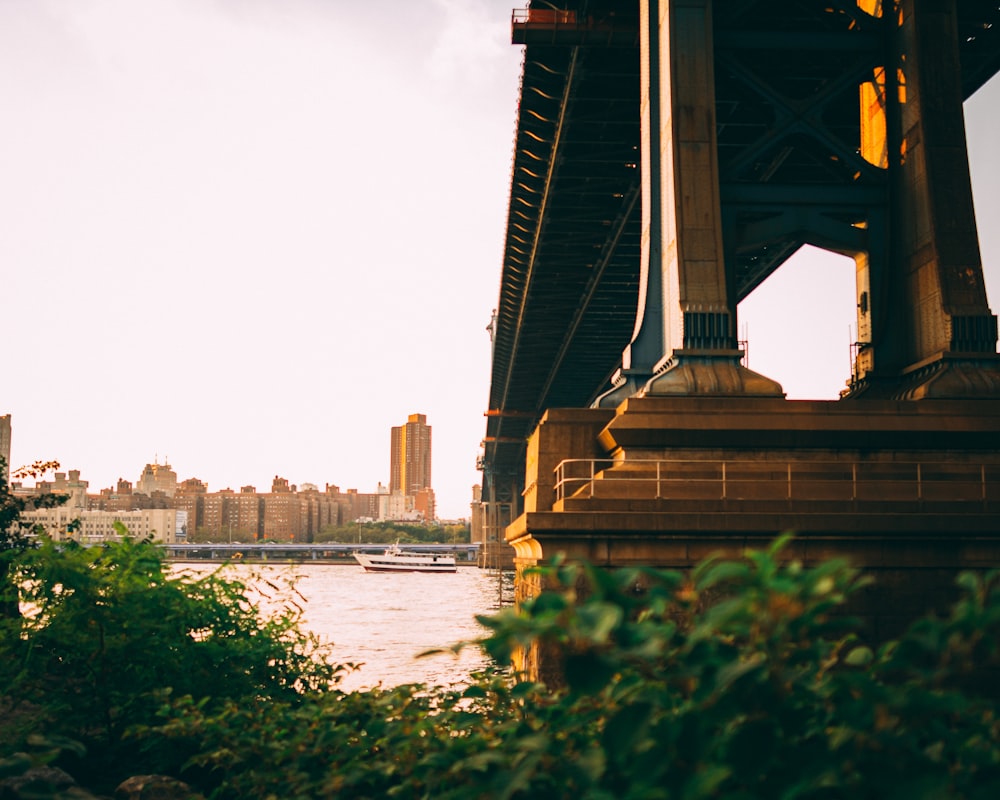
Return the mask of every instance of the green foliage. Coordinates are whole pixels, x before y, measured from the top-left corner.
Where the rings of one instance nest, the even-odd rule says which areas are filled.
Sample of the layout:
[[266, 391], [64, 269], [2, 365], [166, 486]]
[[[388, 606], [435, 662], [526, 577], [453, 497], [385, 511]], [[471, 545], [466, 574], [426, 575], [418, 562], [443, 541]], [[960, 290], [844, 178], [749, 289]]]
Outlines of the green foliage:
[[298, 700], [303, 692], [330, 685], [341, 672], [318, 657], [317, 642], [299, 629], [300, 612], [292, 606], [265, 618], [246, 600], [246, 586], [217, 572], [197, 578], [167, 574], [161, 551], [153, 544], [125, 538], [122, 542], [87, 548], [69, 542], [57, 544], [45, 539], [38, 548], [22, 552], [12, 564], [23, 602], [31, 611], [21, 620], [9, 621], [0, 633], [0, 680], [9, 709], [21, 712], [19, 730], [5, 732], [13, 740], [39, 729], [83, 742], [90, 753], [88, 763], [102, 772], [127, 759], [132, 770], [139, 764], [134, 744], [123, 738], [129, 727], [151, 724], [167, 693], [192, 697], [209, 709], [227, 701]]
[[[874, 653], [858, 641], [856, 622], [838, 613], [846, 597], [865, 582], [842, 562], [829, 562], [812, 569], [780, 560], [781, 540], [768, 552], [751, 554], [745, 562], [706, 562], [687, 579], [678, 574], [651, 570], [598, 571], [585, 566], [557, 566], [542, 573], [552, 589], [526, 605], [522, 613], [507, 612], [486, 622], [495, 632], [486, 644], [498, 657], [528, 645], [561, 654], [565, 686], [550, 704], [538, 707], [540, 729], [553, 730], [551, 712], [573, 721], [571, 730], [590, 729], [576, 757], [561, 743], [541, 760], [548, 781], [562, 769], [561, 785], [582, 796], [626, 798], [921, 797], [992, 797], [1000, 794], [1000, 743], [994, 683], [1000, 662], [1000, 575], [962, 577], [967, 594], [947, 620], [923, 619], [905, 636]], [[599, 766], [591, 775], [569, 774], [564, 765], [575, 757]]]
[[[58, 494], [47, 494], [28, 499], [14, 494], [6, 479], [8, 467], [4, 458], [0, 456], [0, 619], [16, 619], [19, 615], [19, 606], [16, 588], [9, 580], [11, 562], [34, 542], [31, 527], [22, 521], [21, 513], [32, 508], [54, 507], [63, 504], [69, 497]], [[39, 477], [50, 469], [58, 469], [59, 463], [38, 461], [29, 466], [15, 470], [9, 475], [13, 479], [28, 477]]]
[[206, 528], [195, 528], [190, 524], [186, 536], [186, 541], [190, 543], [220, 543], [229, 541], [229, 536], [227, 531], [216, 531]]
[[[782, 558], [782, 541], [739, 562], [708, 561], [689, 574], [644, 568], [611, 571], [560, 562], [535, 572], [547, 590], [520, 608], [481, 619], [492, 633], [476, 644], [500, 660], [527, 651], [544, 654], [555, 676], [547, 685], [508, 675], [483, 674], [466, 687], [409, 686], [347, 694], [335, 686], [336, 669], [306, 659], [299, 641], [286, 658], [277, 642], [296, 642], [292, 617], [271, 631], [246, 608], [242, 586], [212, 575], [213, 587], [159, 577], [142, 545], [125, 542], [112, 558], [66, 554], [77, 566], [53, 567], [62, 557], [47, 547], [21, 562], [25, 577], [50, 589], [29, 589], [40, 610], [22, 641], [16, 692], [28, 692], [48, 733], [94, 742], [96, 730], [145, 757], [158, 771], [186, 779], [213, 798], [585, 798], [589, 800], [737, 798], [990, 798], [1000, 795], [1000, 741], [996, 681], [1000, 660], [1000, 574], [962, 576], [963, 596], [948, 618], [921, 620], [902, 638], [874, 650], [859, 640], [857, 623], [843, 614], [843, 602], [866, 581], [842, 561], [807, 568]], [[143, 652], [122, 637], [135, 629], [156, 645]], [[101, 665], [115, 674], [112, 682], [99, 678]], [[102, 655], [108, 646], [115, 654], [109, 665]]]
[[[66, 496], [55, 494], [44, 495], [29, 499], [15, 495], [6, 479], [8, 465], [3, 457], [0, 457], [0, 570], [4, 569], [15, 553], [25, 549], [30, 543], [30, 529], [21, 520], [22, 513], [31, 508], [60, 506], [66, 500]], [[14, 479], [30, 476], [35, 478], [51, 468], [58, 468], [58, 462], [37, 462], [31, 466], [14, 471], [10, 477]], [[0, 571], [0, 576], [6, 573]]]
[[468, 524], [449, 524], [445, 525], [410, 523], [394, 521], [384, 521], [367, 523], [350, 523], [339, 526], [327, 526], [314, 537], [316, 543], [337, 542], [361, 542], [371, 544], [399, 542], [406, 544], [427, 543], [468, 543], [470, 539], [470, 530]]

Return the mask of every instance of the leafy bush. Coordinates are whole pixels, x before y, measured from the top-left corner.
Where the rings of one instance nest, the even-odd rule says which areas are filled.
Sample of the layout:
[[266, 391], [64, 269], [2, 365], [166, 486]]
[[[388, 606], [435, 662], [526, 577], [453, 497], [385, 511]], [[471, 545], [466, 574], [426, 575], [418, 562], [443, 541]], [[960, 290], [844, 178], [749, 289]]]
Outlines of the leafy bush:
[[[858, 639], [856, 622], [842, 614], [843, 602], [866, 581], [842, 561], [809, 569], [782, 560], [780, 542], [739, 562], [707, 562], [688, 575], [653, 569], [600, 570], [587, 565], [559, 563], [537, 571], [547, 590], [521, 608], [481, 619], [492, 632], [477, 644], [503, 663], [519, 650], [542, 651], [559, 677], [547, 685], [497, 673], [481, 675], [465, 688], [411, 686], [347, 693], [323, 682], [336, 676], [297, 653], [286, 661], [273, 648], [294, 630], [290, 619], [264, 635], [258, 622], [218, 624], [242, 608], [238, 590], [184, 591], [195, 605], [219, 606], [210, 616], [210, 630], [231, 631], [223, 676], [209, 675], [216, 658], [207, 651], [189, 661], [187, 649], [200, 647], [204, 619], [175, 638], [160, 630], [162, 658], [137, 656], [134, 670], [154, 677], [150, 682], [107, 688], [92, 676], [86, 688], [102, 696], [61, 732], [100, 724], [92, 716], [110, 707], [130, 733], [121, 741], [155, 758], [159, 770], [188, 779], [215, 798], [556, 798], [824, 798], [989, 798], [1000, 796], [1000, 728], [995, 687], [1000, 658], [1000, 575], [962, 576], [963, 596], [948, 618], [921, 620], [902, 638], [873, 651]], [[82, 669], [80, 636], [100, 618], [106, 635], [122, 627], [179, 627], [179, 611], [161, 615], [152, 602], [135, 602], [128, 614], [107, 617], [110, 592], [89, 592], [93, 607], [47, 632], [65, 608], [57, 602], [22, 642], [55, 654], [57, 635], [77, 644], [37, 663], [48, 676], [45, 690]], [[119, 555], [111, 571], [150, 575], [149, 569]], [[38, 691], [32, 696], [51, 711], [53, 701]], [[271, 644], [245, 642], [263, 634]], [[173, 692], [156, 694], [155, 685], [172, 687]]]
[[[0, 617], [13, 618], [19, 616], [18, 594], [16, 585], [9, 580], [12, 561], [32, 543], [31, 526], [22, 520], [22, 513], [31, 508], [48, 508], [62, 505], [69, 496], [58, 494], [45, 494], [30, 498], [20, 497], [13, 492], [7, 482], [8, 464], [0, 455]], [[46, 462], [38, 461], [28, 466], [17, 469], [10, 473], [10, 478], [16, 480], [28, 477], [38, 478], [51, 469], [58, 469], [59, 463], [52, 461]]]
[[127, 756], [132, 770], [156, 758], [139, 759], [134, 743], [124, 738], [128, 728], [153, 722], [167, 692], [192, 697], [209, 709], [228, 700], [247, 702], [270, 700], [298, 701], [305, 691], [328, 686], [341, 671], [320, 658], [317, 642], [299, 628], [299, 612], [292, 606], [265, 619], [246, 599], [246, 586], [217, 572], [197, 578], [169, 575], [159, 547], [125, 537], [121, 543], [85, 548], [70, 542], [57, 544], [47, 540], [21, 554], [13, 564], [24, 606], [30, 610], [22, 619], [5, 619], [0, 638], [0, 685], [6, 686], [7, 707], [21, 729], [6, 731], [12, 741], [40, 729], [49, 735], [66, 736], [85, 744], [90, 754], [87, 761], [99, 776]]
[[[844, 600], [865, 580], [841, 561], [809, 569], [780, 561], [780, 542], [768, 552], [752, 554], [746, 562], [708, 562], [689, 575], [649, 569], [606, 571], [583, 565], [560, 565], [540, 571], [549, 589], [523, 608], [482, 619], [494, 632], [480, 644], [501, 661], [519, 649], [539, 648], [559, 660], [561, 687], [485, 676], [462, 692], [416, 686], [350, 695], [327, 693], [304, 705], [251, 710], [232, 707], [215, 716], [178, 703], [158, 733], [202, 749], [190, 764], [217, 770], [216, 798], [284, 796], [551, 798], [986, 798], [1000, 794], [1000, 732], [989, 677], [999, 664], [1000, 602], [996, 575], [962, 578], [966, 594], [949, 619], [920, 621], [907, 636], [874, 652], [857, 640], [856, 622], [839, 613]], [[275, 793], [288, 776], [289, 794]]]

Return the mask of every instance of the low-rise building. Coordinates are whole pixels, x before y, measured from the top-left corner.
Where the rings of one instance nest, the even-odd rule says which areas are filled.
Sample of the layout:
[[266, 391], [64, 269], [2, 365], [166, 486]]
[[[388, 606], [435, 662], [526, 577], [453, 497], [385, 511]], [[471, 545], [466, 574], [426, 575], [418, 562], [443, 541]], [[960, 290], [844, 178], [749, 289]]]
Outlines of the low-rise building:
[[138, 539], [147, 538], [160, 543], [174, 543], [178, 541], [179, 526], [186, 520], [179, 521], [177, 509], [147, 509], [119, 512], [60, 507], [39, 509], [22, 513], [22, 521], [33, 526], [40, 526], [54, 541], [72, 539], [83, 544], [90, 544], [118, 540], [122, 536], [115, 523], [124, 524], [128, 535]]
[[425, 522], [432, 522], [437, 519], [436, 508], [436, 501], [434, 490], [428, 486], [417, 491], [413, 497], [412, 507], [414, 511], [418, 513], [421, 519]]
[[35, 487], [35, 493], [39, 495], [46, 494], [56, 494], [63, 495], [68, 498], [63, 505], [64, 508], [73, 509], [87, 509], [87, 490], [89, 482], [80, 480], [80, 470], [70, 470], [68, 474], [60, 472], [55, 473], [53, 481], [37, 481]]

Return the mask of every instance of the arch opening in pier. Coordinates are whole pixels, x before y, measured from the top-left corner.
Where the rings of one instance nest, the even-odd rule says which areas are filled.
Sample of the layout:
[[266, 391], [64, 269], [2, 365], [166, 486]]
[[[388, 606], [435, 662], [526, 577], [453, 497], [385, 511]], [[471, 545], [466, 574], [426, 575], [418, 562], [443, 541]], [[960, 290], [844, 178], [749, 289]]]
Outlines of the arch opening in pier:
[[747, 342], [749, 368], [772, 378], [782, 385], [788, 399], [836, 400], [851, 377], [854, 349], [852, 345], [858, 340], [854, 260], [845, 256], [807, 245], [797, 252], [738, 305], [738, 337]]

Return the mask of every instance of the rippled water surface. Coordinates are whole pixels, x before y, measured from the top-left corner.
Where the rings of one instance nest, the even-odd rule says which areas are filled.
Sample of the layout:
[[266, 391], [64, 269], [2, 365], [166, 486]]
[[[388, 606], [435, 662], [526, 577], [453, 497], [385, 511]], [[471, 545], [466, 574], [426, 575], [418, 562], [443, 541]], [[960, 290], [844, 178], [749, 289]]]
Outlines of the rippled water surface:
[[[332, 645], [333, 660], [361, 664], [360, 670], [347, 676], [341, 684], [344, 688], [357, 689], [381, 684], [389, 686], [415, 682], [442, 685], [465, 681], [471, 672], [487, 665], [478, 648], [467, 648], [457, 660], [449, 654], [417, 659], [417, 655], [426, 650], [481, 636], [485, 631], [474, 616], [494, 613], [501, 607], [501, 590], [505, 605], [511, 599], [510, 575], [463, 566], [454, 574], [390, 573], [366, 573], [360, 566], [315, 564], [275, 565], [242, 564], [230, 567], [235, 577], [252, 582], [253, 574], [262, 577], [255, 582], [265, 596], [264, 607], [277, 593], [269, 584], [281, 586], [283, 576], [295, 575], [298, 596], [293, 598], [304, 610], [305, 627]], [[174, 564], [174, 569], [202, 572], [216, 565]]]

